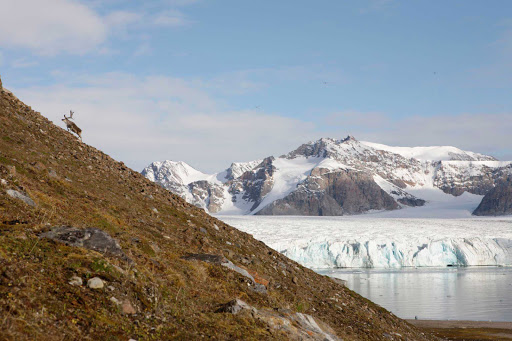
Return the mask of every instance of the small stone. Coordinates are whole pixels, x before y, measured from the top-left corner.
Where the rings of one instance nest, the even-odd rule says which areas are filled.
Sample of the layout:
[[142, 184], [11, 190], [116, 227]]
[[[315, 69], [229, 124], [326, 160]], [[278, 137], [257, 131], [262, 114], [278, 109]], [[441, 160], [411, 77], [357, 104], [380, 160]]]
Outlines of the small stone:
[[255, 282], [254, 286], [251, 286], [250, 289], [255, 292], [258, 293], [265, 294], [267, 293], [267, 289], [264, 285], [256, 283]]
[[5, 186], [9, 183], [4, 179], [0, 179], [0, 184], [4, 186]]
[[102, 280], [98, 277], [94, 277], [90, 279], [89, 279], [87, 283], [87, 286], [92, 289], [102, 289], [104, 286], [104, 284]]
[[132, 305], [128, 300], [125, 300], [122, 304], [122, 310], [123, 314], [127, 314], [131, 315], [132, 314], [136, 314], [136, 310], [135, 309]]
[[49, 169], [48, 173], [49, 177], [53, 178], [57, 178], [58, 177], [56, 171], [52, 169]]
[[110, 300], [112, 302], [117, 305], [121, 305], [121, 301], [120, 301], [116, 298], [115, 297], [111, 297]]
[[219, 231], [220, 230], [218, 226], [216, 224], [212, 225], [214, 226], [215, 230]]
[[223, 251], [226, 256], [230, 258], [232, 258], [234, 256], [234, 252], [232, 250], [228, 249], [224, 249]]
[[116, 289], [114, 287], [110, 285], [110, 286], [107, 287], [108, 290], [113, 291]]
[[253, 312], [257, 312], [257, 309], [249, 305], [245, 302], [239, 299], [235, 299], [223, 305], [220, 308], [215, 311], [218, 313], [222, 313], [222, 312], [234, 314], [238, 314], [240, 311], [244, 310], [248, 310]]
[[298, 278], [297, 277], [293, 277], [292, 282], [295, 284], [299, 283], [298, 282]]
[[82, 278], [75, 275], [73, 276], [72, 276], [69, 282], [70, 285], [75, 286], [81, 286], [83, 285], [83, 281]]
[[153, 206], [152, 211], [156, 214], [158, 214], [160, 212], [154, 207]]
[[200, 230], [201, 233], [207, 234], [207, 230], [205, 228], [201, 227]]
[[151, 243], [150, 246], [155, 253], [157, 253], [161, 252], [161, 251], [160, 247], [157, 247], [159, 246], [153, 243]]

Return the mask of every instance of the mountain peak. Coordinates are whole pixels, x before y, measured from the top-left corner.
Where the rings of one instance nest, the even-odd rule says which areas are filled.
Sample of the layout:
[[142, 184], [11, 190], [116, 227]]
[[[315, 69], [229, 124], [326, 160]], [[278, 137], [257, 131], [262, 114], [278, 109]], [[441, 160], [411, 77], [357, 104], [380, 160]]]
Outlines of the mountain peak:
[[347, 137], [341, 140], [342, 144], [344, 142], [354, 141], [357, 142], [356, 138], [354, 136], [350, 135], [347, 136]]

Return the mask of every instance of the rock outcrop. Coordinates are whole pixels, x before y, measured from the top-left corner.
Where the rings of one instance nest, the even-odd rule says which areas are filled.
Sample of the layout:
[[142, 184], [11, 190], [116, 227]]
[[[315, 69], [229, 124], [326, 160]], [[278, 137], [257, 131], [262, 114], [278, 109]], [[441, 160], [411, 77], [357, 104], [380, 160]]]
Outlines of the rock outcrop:
[[482, 200], [480, 204], [473, 213], [474, 215], [483, 216], [489, 216], [512, 215], [512, 177], [507, 177], [497, 182], [496, 186], [487, 193]]
[[298, 189], [282, 199], [277, 200], [266, 206], [256, 214], [261, 215], [298, 215], [321, 216], [332, 216], [352, 214], [358, 214], [372, 210], [393, 210], [399, 207], [393, 198], [376, 184], [372, 177], [365, 173], [350, 170], [336, 171], [320, 168], [316, 168], [311, 172], [311, 176], [299, 185]]
[[97, 228], [89, 228], [83, 229], [66, 226], [59, 227], [56, 227], [49, 231], [41, 234], [40, 238], [47, 238], [68, 245], [78, 247], [83, 247], [89, 249], [111, 256], [117, 257], [125, 261], [132, 262], [126, 255], [121, 248], [118, 242], [104, 231]]
[[301, 340], [336, 341], [340, 340], [331, 328], [321, 321], [307, 314], [299, 313], [295, 313], [286, 309], [278, 309], [274, 310], [264, 309], [259, 310], [243, 301], [239, 299], [235, 299], [222, 305], [216, 312], [219, 313], [229, 313], [234, 315], [248, 313], [254, 318], [263, 323], [270, 329], [285, 335], [288, 340]]

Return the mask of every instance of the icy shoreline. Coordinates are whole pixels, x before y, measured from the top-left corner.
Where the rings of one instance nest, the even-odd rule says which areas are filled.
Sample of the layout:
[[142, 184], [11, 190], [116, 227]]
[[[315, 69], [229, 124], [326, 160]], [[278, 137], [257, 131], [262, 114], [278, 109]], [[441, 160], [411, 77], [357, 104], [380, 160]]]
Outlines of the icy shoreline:
[[361, 217], [282, 217], [226, 216], [218, 217], [226, 222], [252, 235], [273, 248], [305, 266], [318, 269], [354, 267], [365, 268], [434, 267], [459, 266], [512, 266], [512, 217], [500, 218], [434, 219], [375, 218], [367, 216]]

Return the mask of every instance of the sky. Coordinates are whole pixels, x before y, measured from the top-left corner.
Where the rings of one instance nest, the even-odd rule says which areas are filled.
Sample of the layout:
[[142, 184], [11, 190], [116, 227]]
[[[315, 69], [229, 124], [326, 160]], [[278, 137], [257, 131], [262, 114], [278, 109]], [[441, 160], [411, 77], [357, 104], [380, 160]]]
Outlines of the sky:
[[0, 74], [4, 87], [10, 89], [22, 100], [61, 127], [63, 114], [73, 110], [84, 141], [139, 171], [153, 161], [169, 159], [184, 161], [204, 172], [222, 171], [235, 161], [246, 161], [285, 154], [303, 143], [323, 137], [342, 138], [350, 134], [361, 140], [400, 146], [452, 145], [463, 149], [492, 155], [501, 160], [512, 159], [512, 1], [433, 0], [403, 1], [394, 0], [324, 1], [288, 0], [149, 0], [145, 1], [107, 0], [0, 0]]

